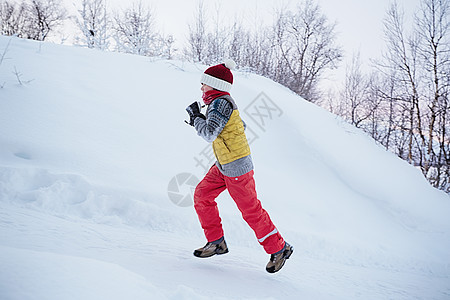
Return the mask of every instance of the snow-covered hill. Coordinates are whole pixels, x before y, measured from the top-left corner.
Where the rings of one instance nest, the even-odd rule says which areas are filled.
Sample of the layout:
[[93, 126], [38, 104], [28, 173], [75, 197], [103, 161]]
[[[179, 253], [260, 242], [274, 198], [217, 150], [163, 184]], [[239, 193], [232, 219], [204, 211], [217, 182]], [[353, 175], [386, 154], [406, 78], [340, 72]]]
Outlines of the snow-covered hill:
[[203, 260], [195, 258], [191, 252], [205, 243], [190, 197], [191, 189], [212, 163], [210, 148], [183, 120], [187, 117], [184, 107], [201, 97], [199, 78], [206, 66], [36, 42], [7, 37], [0, 37], [0, 133], [0, 299], [245, 299], [438, 299], [450, 299], [450, 199], [447, 195], [430, 187], [419, 171], [384, 150], [363, 134], [329, 113], [307, 102], [270, 80], [247, 73], [235, 71], [235, 82], [232, 93], [248, 126], [247, 133], [251, 145], [259, 198], [284, 236], [297, 250], [280, 273], [269, 274], [264, 271], [268, 259], [226, 191], [218, 199], [230, 254]]

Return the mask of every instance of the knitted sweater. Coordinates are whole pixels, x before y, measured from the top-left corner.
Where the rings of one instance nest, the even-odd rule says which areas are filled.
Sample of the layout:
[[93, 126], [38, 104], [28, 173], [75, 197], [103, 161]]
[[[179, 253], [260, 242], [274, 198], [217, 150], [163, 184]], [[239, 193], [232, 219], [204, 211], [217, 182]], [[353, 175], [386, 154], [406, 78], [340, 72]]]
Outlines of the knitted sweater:
[[[238, 109], [233, 99], [229, 96], [223, 96], [214, 100], [209, 104], [206, 115], [206, 120], [197, 117], [194, 122], [194, 126], [197, 131], [198, 135], [205, 139], [208, 142], [213, 143], [217, 139], [224, 129], [228, 122], [229, 122], [234, 110]], [[219, 158], [216, 162], [216, 165], [223, 174], [228, 177], [237, 177], [245, 174], [253, 170], [253, 162], [250, 154], [236, 159], [230, 162], [222, 164], [219, 163]]]

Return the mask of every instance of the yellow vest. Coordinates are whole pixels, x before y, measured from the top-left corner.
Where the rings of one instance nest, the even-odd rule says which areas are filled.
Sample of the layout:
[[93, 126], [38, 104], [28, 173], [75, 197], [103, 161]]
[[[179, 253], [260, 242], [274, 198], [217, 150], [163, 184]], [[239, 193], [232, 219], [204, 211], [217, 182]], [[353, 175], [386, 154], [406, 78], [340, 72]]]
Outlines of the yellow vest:
[[250, 150], [247, 139], [244, 132], [244, 126], [237, 109], [234, 109], [231, 115], [229, 120], [218, 137], [214, 140], [212, 144], [215, 156], [220, 164], [223, 165], [244, 157], [250, 155]]

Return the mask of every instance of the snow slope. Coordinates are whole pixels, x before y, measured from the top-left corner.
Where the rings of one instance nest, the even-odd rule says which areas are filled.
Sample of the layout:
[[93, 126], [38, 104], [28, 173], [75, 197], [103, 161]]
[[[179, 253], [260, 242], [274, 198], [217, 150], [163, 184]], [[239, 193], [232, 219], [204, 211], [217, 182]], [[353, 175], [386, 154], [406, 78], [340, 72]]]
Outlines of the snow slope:
[[0, 36], [0, 102], [0, 299], [210, 299], [282, 299], [288, 297], [297, 299], [450, 299], [450, 199], [447, 195], [430, 187], [419, 171], [382, 149], [362, 133], [331, 114], [307, 102], [270, 80], [244, 72], [236, 72], [232, 93], [248, 126], [247, 132], [255, 165], [255, 176], [260, 199], [284, 237], [295, 247], [296, 251], [280, 273], [268, 274], [264, 269], [268, 259], [226, 191], [218, 199], [230, 254], [203, 260], [193, 257], [192, 250], [206, 243], [189, 197], [193, 186], [205, 173], [205, 168], [211, 164], [209, 146], [183, 120], [187, 118], [185, 107], [201, 97], [199, 78], [205, 66], [30, 41]]

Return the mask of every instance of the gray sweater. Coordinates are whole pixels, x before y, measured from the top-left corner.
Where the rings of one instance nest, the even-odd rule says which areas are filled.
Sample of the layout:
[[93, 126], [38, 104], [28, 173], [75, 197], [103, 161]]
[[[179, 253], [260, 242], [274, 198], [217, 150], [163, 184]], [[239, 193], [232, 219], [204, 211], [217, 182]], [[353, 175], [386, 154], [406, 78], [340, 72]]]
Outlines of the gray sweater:
[[[194, 126], [197, 131], [198, 135], [205, 139], [207, 142], [212, 143], [222, 131], [229, 120], [234, 109], [238, 109], [231, 96], [223, 96], [212, 101], [208, 106], [206, 114], [206, 120], [197, 117], [194, 122]], [[254, 168], [251, 155], [249, 155], [244, 157], [223, 165], [216, 161], [216, 164], [222, 174], [228, 177], [237, 177], [245, 174], [249, 172]]]

